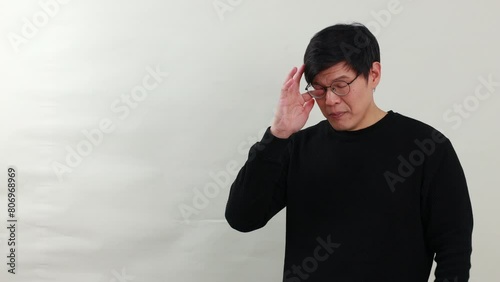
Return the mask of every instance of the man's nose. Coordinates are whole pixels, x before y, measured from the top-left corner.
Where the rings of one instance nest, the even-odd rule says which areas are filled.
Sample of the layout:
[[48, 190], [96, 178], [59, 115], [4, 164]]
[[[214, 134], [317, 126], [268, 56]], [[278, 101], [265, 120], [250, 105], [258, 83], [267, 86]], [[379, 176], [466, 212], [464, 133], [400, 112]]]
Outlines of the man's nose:
[[330, 87], [329, 89], [328, 87], [325, 98], [327, 100], [325, 101], [327, 105], [339, 104], [341, 102], [341, 98], [332, 91]]

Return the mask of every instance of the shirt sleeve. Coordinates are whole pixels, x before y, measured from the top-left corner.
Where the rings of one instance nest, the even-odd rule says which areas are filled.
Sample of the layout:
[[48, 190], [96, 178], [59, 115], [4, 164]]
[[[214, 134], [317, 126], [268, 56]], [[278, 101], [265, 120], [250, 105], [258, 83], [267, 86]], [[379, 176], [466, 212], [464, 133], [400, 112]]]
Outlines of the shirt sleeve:
[[471, 203], [465, 176], [463, 170], [456, 153], [448, 139], [444, 143], [437, 146], [434, 159], [435, 165], [431, 165], [433, 174], [428, 179], [424, 210], [424, 223], [428, 245], [435, 254], [436, 267], [435, 274], [435, 282], [463, 282], [468, 281], [471, 264], [473, 217]]
[[225, 216], [227, 221], [232, 228], [242, 232], [249, 232], [260, 228], [266, 225], [271, 218], [286, 206], [286, 186], [287, 168], [289, 160], [289, 149], [291, 136], [287, 139], [281, 139], [272, 135], [269, 127], [268, 127], [261, 141], [254, 144], [250, 149], [248, 158], [244, 165], [240, 170], [235, 180], [232, 184], [225, 212]]

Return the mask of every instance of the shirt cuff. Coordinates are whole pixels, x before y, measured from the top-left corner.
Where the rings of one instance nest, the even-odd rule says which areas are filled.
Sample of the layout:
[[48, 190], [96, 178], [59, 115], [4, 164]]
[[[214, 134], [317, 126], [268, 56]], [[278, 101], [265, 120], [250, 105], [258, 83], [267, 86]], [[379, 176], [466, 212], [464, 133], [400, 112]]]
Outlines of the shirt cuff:
[[291, 138], [290, 137], [286, 139], [279, 138], [271, 134], [270, 125], [265, 132], [260, 142], [257, 142], [253, 147], [256, 151], [256, 155], [261, 158], [273, 160], [280, 160], [283, 154], [286, 150]]

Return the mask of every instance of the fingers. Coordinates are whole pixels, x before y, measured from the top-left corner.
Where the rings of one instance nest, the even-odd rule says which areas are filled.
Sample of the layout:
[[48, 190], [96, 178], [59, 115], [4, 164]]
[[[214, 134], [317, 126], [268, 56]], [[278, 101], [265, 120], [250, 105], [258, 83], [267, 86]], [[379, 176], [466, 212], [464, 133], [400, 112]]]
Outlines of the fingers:
[[291, 85], [289, 85], [290, 81], [291, 81], [297, 85], [297, 89], [299, 87], [301, 78], [304, 72], [305, 66], [304, 64], [299, 67], [300, 68], [295, 67], [289, 72], [284, 82], [283, 89], [286, 89], [290, 88]]
[[282, 92], [283, 91], [287, 92], [294, 83], [294, 81], [291, 77], [289, 80], [285, 82], [282, 88]]
[[[282, 91], [285, 92], [289, 93], [294, 92], [294, 93], [299, 92], [300, 82], [300, 81], [305, 69], [305, 65], [304, 64], [299, 67], [300, 68], [295, 67], [291, 70], [287, 76], [285, 81], [282, 87]], [[304, 102], [307, 102], [313, 98], [307, 93], [301, 94], [302, 97]]]
[[306, 92], [306, 93], [301, 94], [301, 95], [304, 100], [304, 102], [307, 102], [311, 100], [312, 99], [313, 99], [311, 95], [310, 94]]
[[300, 84], [300, 81], [305, 69], [305, 64], [303, 64], [303, 66], [302, 64], [296, 73], [295, 73], [293, 78], [297, 84]]
[[289, 81], [289, 80], [293, 78], [293, 77], [297, 71], [297, 69], [295, 66], [289, 73], [286, 78], [284, 82], [285, 83]]
[[314, 99], [312, 99], [305, 103], [304, 108], [304, 109], [308, 116], [311, 111], [315, 103]]
[[294, 79], [296, 83], [300, 84], [300, 81], [305, 69], [305, 64], [304, 64], [299, 67], [300, 68], [295, 67], [290, 71], [286, 78], [284, 83], [288, 82], [290, 79]]

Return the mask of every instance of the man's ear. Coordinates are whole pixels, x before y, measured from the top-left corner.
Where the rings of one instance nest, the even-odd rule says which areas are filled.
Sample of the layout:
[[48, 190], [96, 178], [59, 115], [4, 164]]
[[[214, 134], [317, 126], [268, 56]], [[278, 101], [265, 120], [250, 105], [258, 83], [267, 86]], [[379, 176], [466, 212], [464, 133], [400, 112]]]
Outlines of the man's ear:
[[369, 85], [373, 88], [376, 88], [380, 81], [381, 75], [381, 66], [380, 62], [373, 62], [370, 70], [369, 81], [368, 80]]

